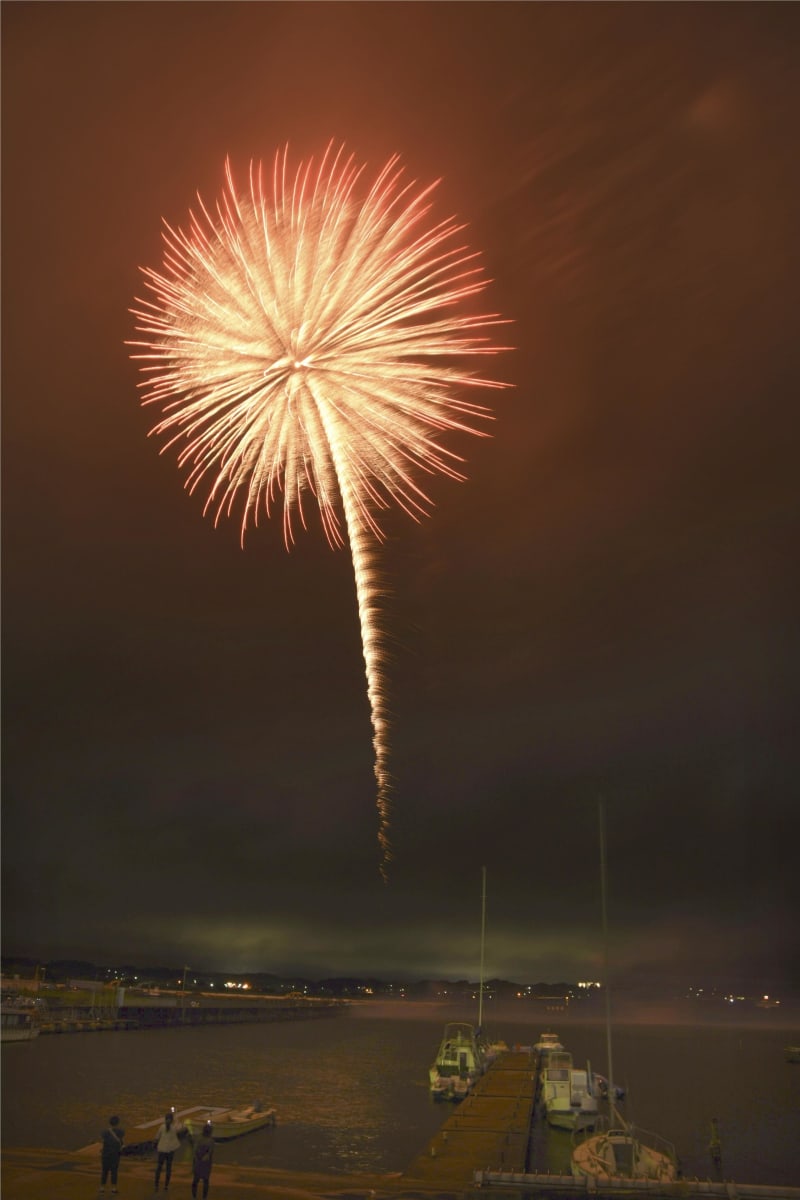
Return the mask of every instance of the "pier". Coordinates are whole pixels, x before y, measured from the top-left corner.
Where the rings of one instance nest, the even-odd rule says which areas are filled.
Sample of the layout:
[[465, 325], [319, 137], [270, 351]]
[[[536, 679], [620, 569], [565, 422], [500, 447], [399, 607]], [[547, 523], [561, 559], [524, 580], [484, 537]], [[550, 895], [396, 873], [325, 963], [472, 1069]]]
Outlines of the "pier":
[[538, 1067], [535, 1054], [527, 1049], [505, 1052], [477, 1082], [466, 1098], [459, 1103], [423, 1153], [412, 1163], [402, 1178], [406, 1184], [437, 1190], [465, 1189], [473, 1184], [475, 1170], [491, 1165], [514, 1174], [524, 1172], [528, 1165], [528, 1151], [538, 1086]]

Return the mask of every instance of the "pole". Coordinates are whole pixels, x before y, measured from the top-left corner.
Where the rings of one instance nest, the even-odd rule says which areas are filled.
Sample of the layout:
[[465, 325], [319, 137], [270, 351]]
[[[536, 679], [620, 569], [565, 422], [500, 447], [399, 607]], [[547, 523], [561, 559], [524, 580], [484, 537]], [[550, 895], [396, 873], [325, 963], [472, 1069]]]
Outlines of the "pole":
[[480, 974], [478, 1027], [479, 1031], [482, 1030], [483, 1010], [484, 977], [485, 933], [486, 897], [486, 867], [482, 866], [482, 908], [481, 931]]
[[598, 802], [600, 840], [601, 896], [603, 935], [603, 963], [606, 1017], [606, 1035], [607, 1045], [609, 1104], [613, 1106], [614, 1094], [614, 1083], [611, 1032], [611, 1013], [609, 975], [608, 921], [607, 908], [607, 872], [606, 849], [605, 806], [601, 797]]

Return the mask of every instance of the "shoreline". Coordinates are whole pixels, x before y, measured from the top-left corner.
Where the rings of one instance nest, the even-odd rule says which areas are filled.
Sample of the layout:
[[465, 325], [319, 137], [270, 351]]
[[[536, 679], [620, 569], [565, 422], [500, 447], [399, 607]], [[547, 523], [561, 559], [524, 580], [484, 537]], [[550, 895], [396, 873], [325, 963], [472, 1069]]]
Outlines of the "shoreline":
[[[219, 1163], [214, 1165], [211, 1180], [211, 1193], [220, 1193], [233, 1200], [303, 1200], [318, 1200], [335, 1195], [361, 1193], [365, 1196], [394, 1195], [402, 1181], [402, 1175], [331, 1175]], [[3, 1148], [0, 1158], [2, 1166], [2, 1188], [4, 1200], [41, 1200], [44, 1195], [57, 1196], [59, 1200], [85, 1200], [91, 1186], [97, 1195], [100, 1176], [100, 1159], [77, 1153], [65, 1153], [57, 1149], [31, 1148]], [[121, 1160], [118, 1185], [120, 1196], [152, 1196], [154, 1161], [125, 1157]], [[177, 1163], [173, 1169], [171, 1192], [188, 1194], [191, 1178], [188, 1164]]]

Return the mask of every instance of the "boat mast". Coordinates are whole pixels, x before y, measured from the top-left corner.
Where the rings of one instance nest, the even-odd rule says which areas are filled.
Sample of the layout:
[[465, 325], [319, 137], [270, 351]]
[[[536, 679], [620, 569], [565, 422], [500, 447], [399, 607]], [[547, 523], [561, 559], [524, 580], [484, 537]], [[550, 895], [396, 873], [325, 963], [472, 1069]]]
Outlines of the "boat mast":
[[598, 802], [600, 842], [601, 888], [601, 899], [603, 934], [603, 963], [605, 998], [609, 1104], [613, 1106], [614, 1088], [611, 1030], [611, 1012], [609, 978], [608, 920], [607, 911], [607, 871], [606, 848], [605, 811], [604, 803], [601, 797]]
[[480, 971], [479, 994], [478, 1031], [482, 1029], [484, 979], [485, 928], [486, 902], [486, 867], [482, 866], [482, 906], [481, 929]]

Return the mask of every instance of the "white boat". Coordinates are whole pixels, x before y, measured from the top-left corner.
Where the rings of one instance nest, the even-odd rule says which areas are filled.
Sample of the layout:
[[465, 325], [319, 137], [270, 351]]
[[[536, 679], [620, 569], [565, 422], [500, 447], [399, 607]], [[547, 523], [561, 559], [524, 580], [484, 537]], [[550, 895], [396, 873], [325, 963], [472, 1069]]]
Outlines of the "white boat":
[[[605, 1182], [610, 1180], [672, 1182], [679, 1179], [680, 1173], [675, 1147], [659, 1135], [633, 1126], [620, 1115], [614, 1103], [614, 1084], [609, 1087], [609, 1117], [601, 1116], [596, 1119], [594, 1132], [574, 1133], [575, 1144], [572, 1152], [571, 1169], [573, 1177]], [[606, 1028], [608, 1063], [608, 1080], [613, 1080], [611, 1021], [608, 975], [607, 879], [604, 806], [601, 800], [599, 807], [602, 907], [606, 1003]]]
[[[212, 1124], [214, 1141], [226, 1141], [276, 1123], [277, 1116], [275, 1108], [265, 1109], [257, 1102], [252, 1105], [238, 1109], [222, 1106], [197, 1105], [173, 1111], [176, 1131], [180, 1138], [199, 1136], [208, 1122]], [[164, 1119], [162, 1115], [131, 1128], [127, 1131], [122, 1153], [128, 1156], [146, 1154], [155, 1148], [158, 1131]], [[100, 1149], [100, 1143], [93, 1143], [76, 1152], [82, 1155], [95, 1155]]]
[[542, 1098], [546, 1111], [547, 1122], [554, 1127], [577, 1131], [594, 1129], [598, 1115], [598, 1102], [594, 1092], [590, 1069], [576, 1069], [573, 1065], [571, 1054], [563, 1050], [550, 1052], [549, 1060], [542, 1072]]
[[478, 1035], [478, 1045], [484, 1068], [487, 1068], [502, 1055], [508, 1052], [509, 1048], [506, 1042], [502, 1040], [489, 1041]]
[[541, 1033], [539, 1040], [533, 1047], [536, 1052], [542, 1056], [548, 1055], [553, 1051], [560, 1051], [564, 1050], [563, 1044], [561, 1043], [557, 1034], [547, 1031]]
[[615, 1180], [644, 1180], [662, 1183], [677, 1181], [680, 1174], [675, 1147], [660, 1136], [627, 1124], [614, 1111], [614, 1118], [618, 1123], [612, 1127], [599, 1128], [606, 1125], [606, 1117], [599, 1118], [597, 1131], [573, 1148], [571, 1167], [573, 1177], [592, 1179], [604, 1182]]
[[27, 1008], [10, 1006], [3, 1007], [0, 1013], [0, 1039], [4, 1042], [14, 1042], [29, 1041], [37, 1037], [40, 1031], [38, 1026], [34, 1023], [31, 1010]]
[[222, 1108], [196, 1109], [185, 1121], [186, 1128], [193, 1137], [200, 1135], [208, 1122], [212, 1125], [212, 1134], [214, 1141], [227, 1141], [276, 1123], [276, 1108], [265, 1109], [258, 1103], [239, 1109]]
[[466, 1096], [485, 1068], [474, 1027], [467, 1023], [449, 1023], [445, 1026], [444, 1035], [434, 1062], [429, 1070], [430, 1090], [436, 1098], [459, 1100]]

